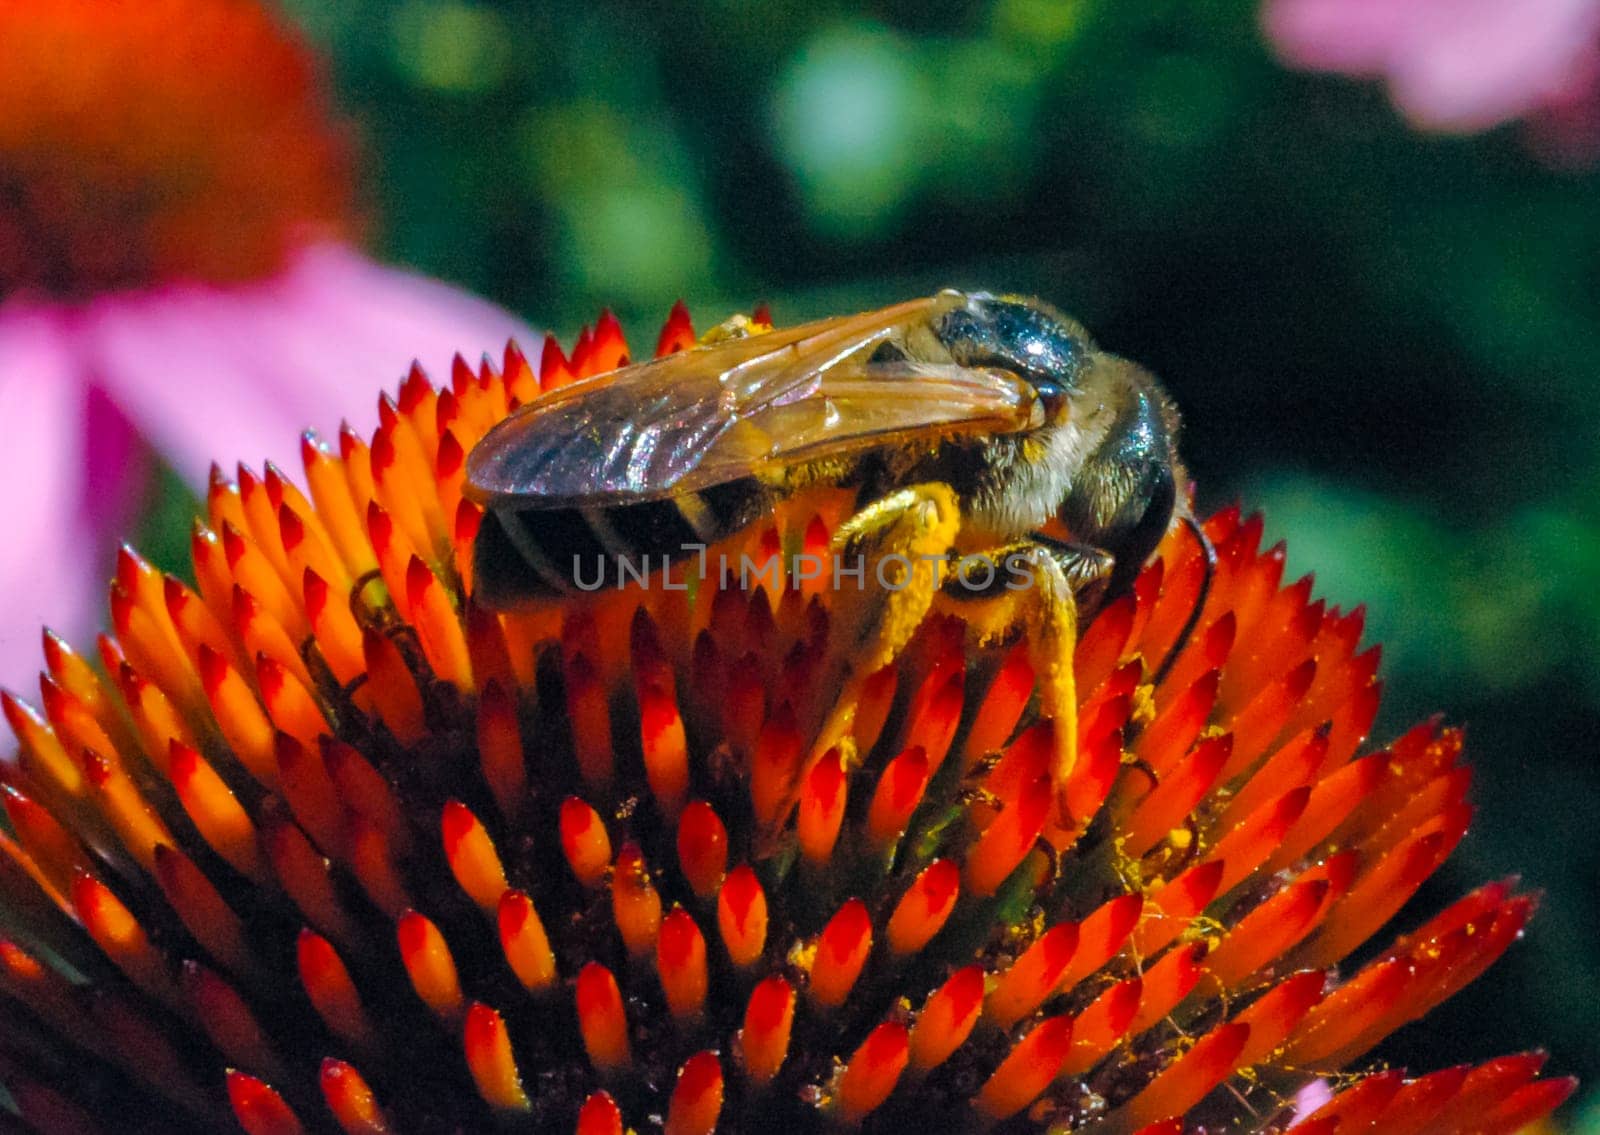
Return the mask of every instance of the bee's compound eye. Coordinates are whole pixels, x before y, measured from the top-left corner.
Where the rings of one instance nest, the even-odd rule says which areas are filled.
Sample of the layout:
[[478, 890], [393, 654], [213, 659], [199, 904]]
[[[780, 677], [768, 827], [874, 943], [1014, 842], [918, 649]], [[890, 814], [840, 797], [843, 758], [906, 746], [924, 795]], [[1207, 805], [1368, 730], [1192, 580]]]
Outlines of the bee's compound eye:
[[999, 366], [1025, 377], [1037, 389], [1046, 406], [1059, 405], [1076, 383], [1089, 347], [1059, 316], [1035, 303], [989, 297], [970, 297], [968, 305], [947, 315], [938, 331], [954, 361], [967, 366]]

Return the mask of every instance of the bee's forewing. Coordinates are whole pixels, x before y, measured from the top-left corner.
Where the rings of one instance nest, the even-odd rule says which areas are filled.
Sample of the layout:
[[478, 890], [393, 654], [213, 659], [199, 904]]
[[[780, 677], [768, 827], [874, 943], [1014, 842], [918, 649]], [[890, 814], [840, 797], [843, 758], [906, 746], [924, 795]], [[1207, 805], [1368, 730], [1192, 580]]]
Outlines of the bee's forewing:
[[942, 296], [686, 351], [574, 384], [533, 402], [493, 429], [469, 455], [466, 490], [482, 504], [512, 502], [523, 508], [619, 504], [693, 492], [778, 467], [852, 451], [907, 435], [1012, 430], [1027, 424], [1032, 409], [1031, 388], [1005, 372], [906, 363], [866, 365], [867, 348], [948, 301]]

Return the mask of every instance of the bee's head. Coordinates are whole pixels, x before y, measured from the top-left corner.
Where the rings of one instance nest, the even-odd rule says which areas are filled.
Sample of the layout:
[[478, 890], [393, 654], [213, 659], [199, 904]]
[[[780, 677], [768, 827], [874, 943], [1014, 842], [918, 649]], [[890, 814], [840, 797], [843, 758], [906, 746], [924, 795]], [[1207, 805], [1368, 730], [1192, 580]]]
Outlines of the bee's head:
[[1079, 391], [1081, 377], [1088, 365], [1094, 347], [1085, 331], [1073, 321], [1037, 299], [972, 293], [965, 296], [965, 302], [939, 317], [933, 330], [955, 363], [970, 367], [997, 367], [1015, 373], [1033, 385], [1043, 402], [1048, 420], [1055, 422], [1065, 418], [1069, 398]]

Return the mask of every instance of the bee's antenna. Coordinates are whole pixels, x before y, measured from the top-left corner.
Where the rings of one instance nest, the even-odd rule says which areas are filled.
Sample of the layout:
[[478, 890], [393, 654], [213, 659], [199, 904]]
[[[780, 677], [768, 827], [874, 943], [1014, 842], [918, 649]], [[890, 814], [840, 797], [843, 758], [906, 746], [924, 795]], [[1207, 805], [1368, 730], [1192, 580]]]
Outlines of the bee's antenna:
[[1207, 604], [1218, 561], [1215, 547], [1197, 520], [1191, 515], [1184, 515], [1181, 519], [1194, 536], [1200, 548], [1204, 565], [1204, 572], [1196, 601], [1173, 645], [1153, 678], [1153, 684], [1158, 685], [1165, 680], [1193, 634]]

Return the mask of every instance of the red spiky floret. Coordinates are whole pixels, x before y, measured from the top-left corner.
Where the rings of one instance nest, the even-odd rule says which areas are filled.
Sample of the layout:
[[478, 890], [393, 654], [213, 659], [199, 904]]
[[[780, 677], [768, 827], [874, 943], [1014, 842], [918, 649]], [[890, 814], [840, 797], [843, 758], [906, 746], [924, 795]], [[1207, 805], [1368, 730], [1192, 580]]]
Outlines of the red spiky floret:
[[[1219, 562], [1203, 611], [1180, 642], [1204, 582], [1196, 541], [1175, 531], [1127, 595], [1102, 611], [1076, 644], [1079, 758], [1058, 808], [1049, 773], [1057, 722], [1041, 716], [1025, 644], [975, 645], [953, 619], [929, 618], [896, 661], [862, 683], [846, 734], [811, 751], [838, 694], [822, 677], [851, 636], [827, 589], [777, 570], [751, 591], [705, 579], [697, 592], [632, 589], [527, 614], [497, 614], [472, 602], [470, 549], [479, 514], [460, 494], [464, 454], [518, 403], [628, 359], [619, 325], [605, 314], [568, 356], [548, 340], [537, 373], [513, 346], [500, 369], [458, 362], [445, 390], [411, 372], [369, 442], [342, 430], [337, 452], [306, 435], [304, 492], [278, 470], [215, 475], [193, 540], [195, 585], [163, 577], [129, 549], [120, 556], [101, 674], [48, 633], [39, 705], [7, 693], [0, 701], [20, 748], [5, 772], [0, 888], [17, 933], [0, 944], [0, 1071], [30, 1129], [341, 1131], [503, 1129], [609, 1135], [656, 1116], [675, 1135], [793, 1129], [1073, 1131], [1175, 1135], [1188, 1128], [1280, 1130], [1299, 1091], [1322, 1082], [1342, 1089], [1296, 1129], [1313, 1132], [1513, 1131], [1559, 1104], [1571, 1081], [1539, 1078], [1542, 1057], [1512, 1057], [1424, 1076], [1362, 1072], [1372, 1046], [1476, 977], [1520, 935], [1534, 902], [1506, 882], [1480, 888], [1352, 973], [1337, 967], [1390, 921], [1460, 839], [1470, 818], [1460, 732], [1431, 723], [1359, 756], [1377, 707], [1376, 650], [1361, 651], [1361, 616], [1312, 601], [1309, 581], [1282, 584], [1282, 548], [1259, 550], [1260, 520], [1229, 509], [1205, 522]], [[824, 490], [792, 500], [730, 545], [762, 561], [794, 546], [823, 553], [850, 499]], [[687, 349], [693, 333], [680, 305], [661, 334], [660, 351]]]

